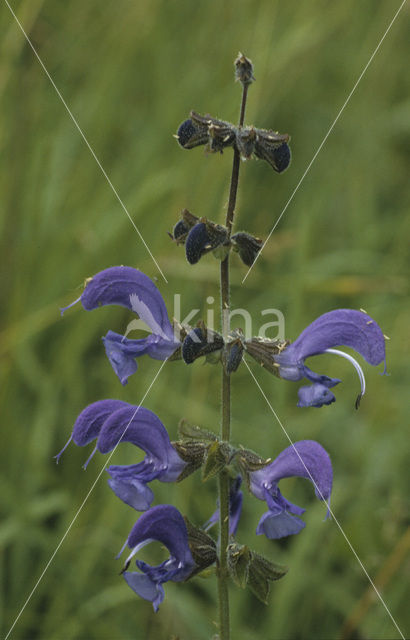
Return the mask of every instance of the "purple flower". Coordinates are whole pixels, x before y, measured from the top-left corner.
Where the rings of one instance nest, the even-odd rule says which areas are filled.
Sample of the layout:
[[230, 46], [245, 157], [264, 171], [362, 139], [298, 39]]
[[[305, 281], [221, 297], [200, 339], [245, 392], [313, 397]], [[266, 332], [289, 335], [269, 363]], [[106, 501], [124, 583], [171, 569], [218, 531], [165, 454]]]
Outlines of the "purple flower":
[[298, 391], [299, 400], [298, 407], [304, 407], [311, 406], [318, 407], [335, 402], [335, 396], [329, 389], [339, 383], [339, 379], [317, 374], [310, 370], [304, 363], [306, 358], [323, 353], [331, 353], [344, 357], [352, 363], [359, 375], [361, 390], [356, 402], [356, 408], [365, 392], [365, 377], [359, 364], [351, 355], [332, 348], [336, 346], [344, 345], [352, 348], [361, 355], [370, 365], [378, 365], [385, 360], [385, 341], [384, 336], [380, 328], [374, 320], [364, 312], [348, 309], [340, 309], [323, 314], [307, 327], [294, 342], [289, 345], [278, 355], [274, 355], [274, 361], [279, 367], [279, 376], [287, 380], [298, 381], [305, 377], [314, 384], [302, 387]]
[[283, 478], [296, 476], [307, 478], [314, 484], [316, 496], [321, 500], [329, 500], [331, 492], [333, 475], [331, 462], [329, 456], [319, 443], [309, 440], [302, 440], [284, 449], [275, 460], [263, 469], [250, 473], [250, 490], [258, 499], [266, 501], [269, 511], [262, 515], [256, 530], [257, 535], [264, 534], [271, 539], [279, 538], [299, 533], [305, 526], [304, 522], [296, 516], [302, 515], [306, 510], [287, 501], [282, 495], [278, 487], [278, 482]]
[[96, 274], [87, 284], [80, 298], [62, 310], [62, 313], [68, 308], [80, 301], [85, 310], [89, 311], [107, 305], [118, 305], [123, 306], [135, 312], [145, 324], [149, 326], [152, 332], [146, 339], [129, 339], [117, 333], [109, 331], [103, 340], [108, 358], [115, 372], [124, 386], [129, 378], [137, 369], [136, 358], [146, 354], [155, 359], [165, 360], [172, 355], [179, 346], [179, 341], [175, 338], [173, 328], [169, 320], [165, 304], [159, 291], [150, 278], [140, 271], [131, 267], [120, 266], [109, 268]]
[[151, 602], [156, 612], [164, 598], [164, 592], [163, 583], [170, 581], [179, 582], [184, 580], [192, 573], [196, 566], [189, 547], [187, 529], [183, 517], [177, 509], [170, 505], [158, 505], [150, 509], [141, 516], [132, 529], [126, 543], [132, 550], [125, 564], [125, 569], [127, 569], [131, 560], [141, 548], [153, 541], [161, 542], [170, 552], [170, 557], [159, 565], [152, 566], [140, 560], [136, 560], [136, 564], [140, 572], [122, 572], [128, 585], [142, 598]]
[[[234, 536], [236, 533], [242, 511], [243, 493], [240, 489], [242, 481], [241, 476], [237, 476], [232, 482], [231, 480], [229, 499], [229, 534]], [[204, 530], [206, 531], [219, 521], [219, 517], [220, 513], [219, 508], [219, 499], [217, 502], [218, 508], [204, 525]]]
[[69, 440], [57, 457], [57, 461], [71, 440], [79, 446], [84, 446], [97, 438], [96, 446], [84, 466], [85, 468], [97, 450], [104, 454], [113, 450], [119, 442], [129, 442], [146, 452], [146, 456], [142, 462], [136, 464], [120, 466], [110, 466], [107, 470], [111, 477], [108, 483], [111, 488], [120, 499], [137, 510], [143, 511], [149, 508], [154, 498], [152, 490], [146, 485], [155, 479], [165, 482], [173, 482], [178, 478], [186, 463], [181, 460], [171, 443], [167, 431], [158, 417], [151, 411], [141, 406], [136, 406], [117, 400], [103, 400], [94, 403], [85, 408], [78, 417]]

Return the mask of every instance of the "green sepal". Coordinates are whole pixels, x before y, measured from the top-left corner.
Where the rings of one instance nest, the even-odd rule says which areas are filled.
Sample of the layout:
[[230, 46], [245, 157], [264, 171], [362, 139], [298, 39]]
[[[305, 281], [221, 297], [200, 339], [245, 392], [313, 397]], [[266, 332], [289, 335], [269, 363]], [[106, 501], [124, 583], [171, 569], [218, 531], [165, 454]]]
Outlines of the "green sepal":
[[229, 253], [231, 248], [231, 244], [223, 244], [221, 245], [220, 245], [212, 251], [213, 256], [217, 259], [221, 261], [222, 261], [226, 258]]
[[249, 449], [246, 449], [242, 448], [236, 450], [234, 454], [235, 459], [241, 473], [246, 482], [248, 489], [250, 489], [250, 473], [262, 469], [272, 462], [272, 458], [265, 459]]
[[186, 580], [187, 580], [200, 572], [202, 572], [216, 562], [217, 556], [217, 550], [215, 541], [202, 529], [193, 525], [185, 515], [184, 518], [187, 529], [188, 537], [188, 542], [193, 559], [196, 565], [196, 567]]
[[249, 569], [252, 558], [252, 553], [248, 547], [235, 542], [233, 542], [228, 545], [227, 553], [228, 551], [228, 566], [230, 574], [234, 582], [241, 588], [245, 588], [248, 582], [249, 574]]
[[178, 434], [181, 439], [193, 440], [197, 440], [207, 442], [215, 442], [218, 438], [216, 434], [210, 431], [196, 425], [189, 424], [186, 420], [182, 419], [179, 423], [178, 428]]
[[259, 337], [254, 337], [244, 342], [245, 349], [251, 357], [252, 357], [262, 366], [268, 371], [278, 377], [280, 377], [279, 372], [279, 365], [274, 361], [274, 356], [279, 354], [284, 350], [286, 346], [290, 344], [289, 341], [278, 340]]
[[281, 579], [288, 571], [288, 567], [271, 562], [259, 554], [252, 552], [252, 559], [249, 568], [248, 586], [257, 598], [266, 604], [268, 604], [268, 597], [270, 589], [270, 582]]
[[178, 477], [176, 481], [180, 482], [190, 475], [202, 466], [208, 445], [208, 443], [187, 441], [177, 441], [171, 443], [174, 448], [183, 461], [187, 463], [186, 465]]
[[211, 353], [206, 354], [205, 357], [205, 362], [208, 364], [215, 365], [220, 363], [221, 362], [222, 350], [218, 350]]
[[239, 462], [245, 466], [247, 470], [251, 472], [259, 470], [265, 467], [272, 462], [272, 458], [265, 459], [260, 456], [256, 453], [248, 449], [241, 448], [236, 451], [236, 456]]
[[240, 587], [244, 589], [247, 585], [257, 598], [266, 604], [270, 589], [270, 582], [278, 580], [284, 576], [288, 571], [287, 567], [271, 562], [259, 554], [249, 549], [246, 545], [242, 545], [236, 542], [231, 542], [228, 546], [227, 552], [228, 556], [228, 566], [231, 578]]
[[197, 578], [201, 578], [207, 580], [211, 578], [215, 577], [216, 569], [214, 565], [214, 567], [210, 566], [202, 570], [195, 574]]
[[216, 441], [211, 444], [208, 447], [202, 472], [202, 479], [205, 481], [221, 472], [226, 465], [229, 464], [231, 456], [231, 449], [227, 443]]

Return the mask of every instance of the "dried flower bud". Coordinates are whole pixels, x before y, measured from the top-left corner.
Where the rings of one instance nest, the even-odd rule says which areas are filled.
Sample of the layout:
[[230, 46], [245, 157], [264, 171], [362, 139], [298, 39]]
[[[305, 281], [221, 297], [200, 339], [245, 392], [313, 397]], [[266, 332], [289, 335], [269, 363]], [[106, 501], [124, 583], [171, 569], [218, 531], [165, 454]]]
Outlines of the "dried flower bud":
[[186, 208], [182, 210], [181, 215], [182, 218], [185, 223], [190, 230], [199, 220], [199, 218], [193, 214], [187, 209]]
[[223, 149], [234, 144], [235, 140], [235, 127], [231, 123], [214, 118], [209, 115], [202, 116], [192, 110], [191, 115], [192, 121], [195, 126], [202, 130], [206, 127], [208, 135], [208, 149], [212, 152], [221, 152], [222, 154]]
[[253, 264], [263, 244], [262, 240], [251, 235], [245, 232], [238, 232], [231, 237], [234, 250], [238, 251], [241, 260], [249, 267]]
[[169, 234], [172, 239], [178, 244], [184, 243], [189, 232], [189, 228], [183, 220], [179, 220], [174, 226], [172, 234]]
[[291, 155], [290, 148], [287, 143], [290, 139], [289, 135], [262, 129], [257, 129], [257, 138], [255, 144], [255, 156], [268, 162], [274, 170], [280, 173], [287, 169], [291, 160]]
[[178, 129], [176, 137], [180, 145], [186, 149], [191, 149], [197, 146], [207, 145], [209, 151], [214, 152], [222, 152], [225, 147], [232, 146], [235, 141], [235, 127], [228, 122], [216, 119], [208, 115], [202, 116], [194, 111], [192, 111], [189, 119], [183, 122]]
[[196, 264], [204, 254], [215, 249], [221, 245], [224, 245], [228, 237], [228, 233], [225, 227], [207, 221], [205, 222], [200, 222], [191, 229], [186, 240], [186, 255], [187, 259], [190, 264]]
[[237, 370], [242, 360], [244, 348], [240, 340], [235, 340], [227, 345], [226, 366], [225, 365], [226, 373], [229, 375]]
[[172, 234], [168, 233], [172, 240], [173, 240], [178, 244], [184, 244], [186, 240], [188, 234], [191, 228], [198, 222], [199, 218], [191, 213], [187, 209], [183, 209], [181, 213], [181, 218], [175, 225]]
[[183, 343], [182, 348], [182, 356], [186, 364], [190, 364], [199, 357], [221, 350], [224, 346], [224, 342], [222, 336], [213, 330], [207, 329], [203, 326], [200, 326], [190, 331]]
[[190, 119], [188, 119], [179, 126], [176, 136], [179, 143], [183, 148], [188, 149], [203, 145], [208, 143], [208, 127], [199, 126]]
[[251, 127], [238, 128], [236, 131], [236, 144], [237, 148], [243, 159], [249, 159], [255, 150], [255, 145], [257, 138], [257, 133], [255, 128], [251, 126]]
[[239, 52], [238, 56], [234, 62], [235, 68], [235, 74], [236, 80], [241, 82], [244, 86], [252, 83], [255, 79], [253, 75], [253, 66], [251, 60], [247, 58], [240, 52]]
[[268, 162], [274, 170], [281, 173], [290, 165], [291, 155], [290, 149], [287, 143], [290, 139], [288, 134], [280, 134], [271, 130], [259, 129], [252, 126], [250, 127], [236, 128], [236, 146], [243, 159], [247, 160], [253, 155]]
[[199, 261], [203, 254], [212, 249], [212, 247], [205, 223], [198, 223], [190, 232], [186, 240], [186, 255], [187, 261], [191, 264], [195, 264]]

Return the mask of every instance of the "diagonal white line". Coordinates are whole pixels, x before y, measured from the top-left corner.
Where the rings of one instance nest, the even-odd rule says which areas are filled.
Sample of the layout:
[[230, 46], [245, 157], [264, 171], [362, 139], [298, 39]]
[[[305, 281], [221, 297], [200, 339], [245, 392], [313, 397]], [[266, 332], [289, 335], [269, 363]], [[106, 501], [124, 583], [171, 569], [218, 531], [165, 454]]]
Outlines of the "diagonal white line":
[[341, 533], [354, 556], [364, 573], [397, 630], [403, 640], [405, 640], [405, 637], [402, 632], [373, 581], [367, 571], [336, 517], [329, 504], [324, 498], [319, 488], [313, 478], [310, 472], [296, 448], [293, 442], [282, 423], [248, 364], [244, 358], [243, 361], [269, 407], [276, 419], [282, 430], [306, 471], [315, 488], [321, 499], [325, 504], [334, 521]]
[[242, 281], [242, 285], [244, 283], [269, 240], [299, 188], [304, 180], [310, 169], [340, 117], [351, 98], [357, 87], [367, 70], [392, 26], [399, 14], [406, 1], [404, 0], [403, 1], [390, 23], [370, 58], [357, 80], [352, 89], [338, 113], [336, 117], [312, 158], [305, 171], [294, 189], [265, 241], [262, 246], [253, 263], [249, 268]]
[[168, 282], [164, 274], [149, 248], [140, 231], [133, 220], [129, 212], [114, 186], [89, 142], [67, 104], [62, 95], [40, 57], [34, 46], [7, 0], [4, 1], [10, 11], [37, 59], [42, 68], [52, 85], [70, 117], [85, 143], [118, 201], [127, 216], [161, 275], [167, 284]]
[[68, 534], [83, 508], [112, 457], [134, 418], [152, 387], [157, 379], [167, 360], [164, 360], [159, 369], [144, 395], [139, 406], [136, 409], [119, 440], [105, 462], [102, 468], [76, 513], [57, 546], [50, 558], [41, 574], [23, 605], [21, 609], [4, 639], [5, 640], [9, 637], [23, 612], [40, 583], [53, 560]]

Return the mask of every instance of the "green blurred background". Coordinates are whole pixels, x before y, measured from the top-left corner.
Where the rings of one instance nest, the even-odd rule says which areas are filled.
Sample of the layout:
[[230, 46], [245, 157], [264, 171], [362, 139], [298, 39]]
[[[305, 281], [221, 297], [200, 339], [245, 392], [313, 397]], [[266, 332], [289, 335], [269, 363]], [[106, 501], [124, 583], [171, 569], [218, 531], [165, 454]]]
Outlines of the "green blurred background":
[[[103, 456], [95, 456], [85, 473], [80, 467], [90, 452], [70, 446], [57, 467], [51, 457], [64, 445], [78, 412], [95, 400], [113, 396], [138, 404], [160, 364], [145, 358], [126, 388], [122, 388], [107, 362], [100, 338], [109, 328], [122, 332], [131, 318], [127, 311], [112, 307], [87, 314], [78, 305], [60, 318], [59, 308], [80, 295], [85, 278], [111, 265], [126, 264], [140, 268], [156, 281], [171, 310], [174, 293], [182, 293], [182, 314], [198, 307], [207, 310], [206, 296], [217, 297], [218, 262], [211, 257], [189, 268], [182, 248], [172, 245], [167, 235], [183, 207], [218, 221], [224, 220], [232, 153], [206, 157], [201, 149], [182, 151], [171, 136], [191, 109], [236, 122], [241, 88], [233, 82], [233, 60], [239, 50], [252, 57], [257, 81], [250, 90], [246, 122], [292, 134], [293, 163], [280, 177], [264, 162], [242, 164], [236, 227], [266, 237], [400, 4], [389, 0], [282, 2], [275, 0], [202, 2], [153, 0], [15, 1], [11, 4], [169, 281], [165, 284], [7, 8], [2, 4], [0, 77], [2, 293], [1, 366], [2, 427], [0, 508], [1, 582], [0, 611], [5, 636], [103, 466]], [[409, 6], [405, 6], [243, 287], [241, 281], [247, 269], [236, 259], [232, 260], [232, 303], [259, 318], [262, 309], [276, 307], [286, 315], [286, 336], [291, 339], [322, 312], [339, 307], [366, 308], [388, 335], [388, 378], [365, 364], [368, 391], [358, 412], [353, 409], [359, 383], [352, 366], [340, 359], [322, 355], [313, 368], [342, 378], [335, 405], [321, 409], [297, 409], [297, 385], [274, 378], [250, 364], [292, 439], [316, 438], [331, 453], [334, 470], [333, 510], [355, 550], [379, 589], [403, 633], [409, 632], [408, 435], [408, 350], [409, 126]], [[137, 598], [118, 575], [121, 562], [114, 559], [137, 515], [117, 499], [101, 477], [15, 627], [12, 639], [208, 639], [216, 632], [216, 582], [198, 578], [186, 585], [166, 584], [166, 600], [155, 616], [150, 604]], [[234, 640], [381, 639], [400, 637], [335, 523], [328, 521], [308, 482], [290, 479], [281, 484], [287, 498], [307, 507], [305, 530], [300, 535], [274, 543], [253, 533], [265, 505], [246, 495], [238, 540], [292, 568], [284, 580], [274, 584], [267, 608], [250, 594], [232, 586], [232, 636]], [[219, 369], [198, 361], [190, 367], [171, 362], [163, 370], [144, 403], [162, 419], [174, 439], [181, 416], [215, 430], [219, 427]], [[289, 443], [244, 366], [233, 377], [233, 439], [267, 456], [275, 456]], [[194, 475], [180, 485], [155, 485], [156, 503], [172, 502], [200, 525], [214, 509], [216, 485]], [[113, 463], [128, 464], [137, 458], [128, 444], [116, 451]]]

